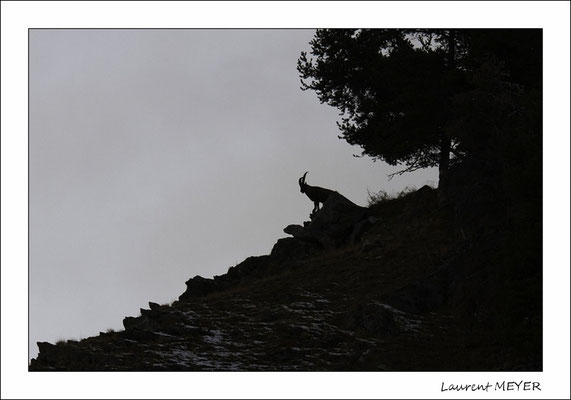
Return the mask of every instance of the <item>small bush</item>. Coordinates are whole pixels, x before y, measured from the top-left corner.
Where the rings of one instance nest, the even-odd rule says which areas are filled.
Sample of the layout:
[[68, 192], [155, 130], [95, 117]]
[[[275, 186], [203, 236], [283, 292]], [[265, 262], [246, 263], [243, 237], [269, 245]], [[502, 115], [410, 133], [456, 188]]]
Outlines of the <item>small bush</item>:
[[415, 192], [417, 190], [415, 187], [407, 186], [405, 188], [396, 195], [395, 199], [399, 199], [404, 197], [411, 193]]
[[387, 202], [393, 200], [400, 199], [418, 190], [415, 187], [407, 186], [395, 196], [390, 196], [386, 191], [382, 190], [376, 193], [372, 193], [367, 189], [368, 197], [368, 206], [370, 207], [378, 205], [382, 203]]
[[368, 196], [367, 200], [368, 202], [368, 206], [370, 207], [382, 203], [391, 199], [387, 192], [383, 190], [378, 191], [380, 192], [373, 193], [368, 190], [367, 189]]

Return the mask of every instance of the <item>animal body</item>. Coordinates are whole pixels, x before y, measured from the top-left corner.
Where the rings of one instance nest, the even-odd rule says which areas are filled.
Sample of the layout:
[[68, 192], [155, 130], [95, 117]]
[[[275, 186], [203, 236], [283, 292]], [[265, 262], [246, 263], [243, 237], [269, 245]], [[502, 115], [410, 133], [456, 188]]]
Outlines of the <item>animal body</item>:
[[332, 190], [320, 187], [308, 185], [305, 181], [306, 176], [308, 171], [299, 179], [300, 192], [306, 194], [309, 199], [314, 202], [314, 208], [312, 212], [312, 215], [318, 211], [319, 211], [319, 204], [325, 202], [334, 191]]

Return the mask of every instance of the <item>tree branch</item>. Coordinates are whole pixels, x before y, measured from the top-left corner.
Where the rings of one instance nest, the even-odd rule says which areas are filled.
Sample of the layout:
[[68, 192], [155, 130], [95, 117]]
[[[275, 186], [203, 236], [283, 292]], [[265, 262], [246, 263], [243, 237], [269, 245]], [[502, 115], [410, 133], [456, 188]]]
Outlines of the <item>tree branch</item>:
[[404, 173], [411, 172], [424, 168], [426, 168], [424, 166], [420, 165], [416, 162], [414, 164], [402, 170], [389, 174], [388, 177], [389, 181], [392, 180], [393, 177], [397, 175], [403, 175]]

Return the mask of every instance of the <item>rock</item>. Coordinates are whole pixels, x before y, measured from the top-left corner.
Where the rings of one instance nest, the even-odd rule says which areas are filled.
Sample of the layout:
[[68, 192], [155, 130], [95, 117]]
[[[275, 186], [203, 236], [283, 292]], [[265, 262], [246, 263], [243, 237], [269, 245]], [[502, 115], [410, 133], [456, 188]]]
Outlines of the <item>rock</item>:
[[226, 274], [214, 277], [213, 279], [204, 278], [200, 276], [196, 276], [186, 282], [187, 288], [185, 292], [179, 296], [179, 301], [186, 301], [192, 299], [206, 296], [216, 291], [224, 290], [239, 284], [250, 281], [258, 277], [263, 276], [270, 266], [271, 258], [268, 254], [261, 256], [255, 256], [249, 257], [237, 265], [229, 268]]
[[[157, 320], [158, 314], [157, 312], [149, 310], [140, 309], [143, 314], [139, 317], [127, 317], [123, 319], [123, 325], [125, 328], [125, 330], [137, 329], [142, 330], [146, 330], [150, 331], [155, 330], [158, 326]], [[148, 314], [153, 314], [152, 316]]]
[[231, 281], [238, 283], [247, 279], [255, 275], [259, 275], [263, 271], [266, 269], [270, 261], [270, 256], [265, 255], [263, 256], [252, 256], [247, 258], [242, 262], [235, 266], [229, 268], [226, 277]]
[[136, 327], [138, 324], [138, 318], [134, 317], [125, 317], [123, 320], [123, 325], [126, 331], [127, 330], [132, 329]]
[[52, 344], [48, 342], [37, 342], [37, 345], [40, 353], [47, 354], [49, 354], [55, 351], [56, 351], [56, 345]]
[[289, 225], [283, 231], [297, 238], [306, 241], [312, 241], [317, 242], [325, 248], [334, 248], [347, 243], [355, 242], [373, 220], [367, 220], [369, 209], [358, 206], [337, 192], [333, 192], [329, 197], [320, 210], [311, 216], [312, 221], [303, 225]]
[[140, 308], [140, 312], [142, 316], [150, 316], [153, 312], [152, 310], [148, 310], [146, 309]]
[[424, 185], [419, 189], [414, 192], [413, 191], [413, 195], [416, 199], [420, 199], [424, 201], [431, 201], [432, 198], [434, 194], [435, 189], [427, 185]]
[[187, 289], [183, 294], [179, 296], [179, 301], [183, 301], [192, 298], [203, 297], [214, 291], [216, 285], [213, 279], [207, 279], [198, 275], [193, 278], [185, 282]]
[[272, 249], [270, 255], [274, 261], [280, 262], [293, 259], [297, 260], [305, 258], [316, 253], [321, 250], [317, 244], [295, 238], [283, 238], [278, 240]]
[[305, 230], [301, 225], [293, 224], [292, 224], [283, 229], [284, 232], [293, 236], [300, 239], [311, 239], [311, 237]]

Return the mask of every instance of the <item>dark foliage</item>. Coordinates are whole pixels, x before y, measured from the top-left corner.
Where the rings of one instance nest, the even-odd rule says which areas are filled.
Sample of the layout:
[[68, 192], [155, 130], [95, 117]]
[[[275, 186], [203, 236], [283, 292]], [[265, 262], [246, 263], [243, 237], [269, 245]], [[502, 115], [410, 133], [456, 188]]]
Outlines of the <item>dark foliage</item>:
[[[404, 164], [407, 171], [440, 165], [441, 175], [448, 170], [448, 166], [473, 155], [494, 162], [503, 156], [504, 147], [492, 139], [501, 134], [504, 141], [533, 140], [528, 133], [536, 138], [541, 132], [537, 114], [540, 110], [541, 68], [541, 30], [535, 30], [352, 29], [323, 29], [317, 31], [312, 43], [311, 57], [304, 52], [298, 60], [298, 70], [302, 79], [302, 89], [316, 91], [320, 101], [340, 109], [342, 117], [339, 126], [342, 138], [362, 148], [362, 154], [385, 161], [391, 165]], [[526, 126], [527, 133], [514, 128], [514, 124], [527, 124], [530, 117], [536, 122]]]

